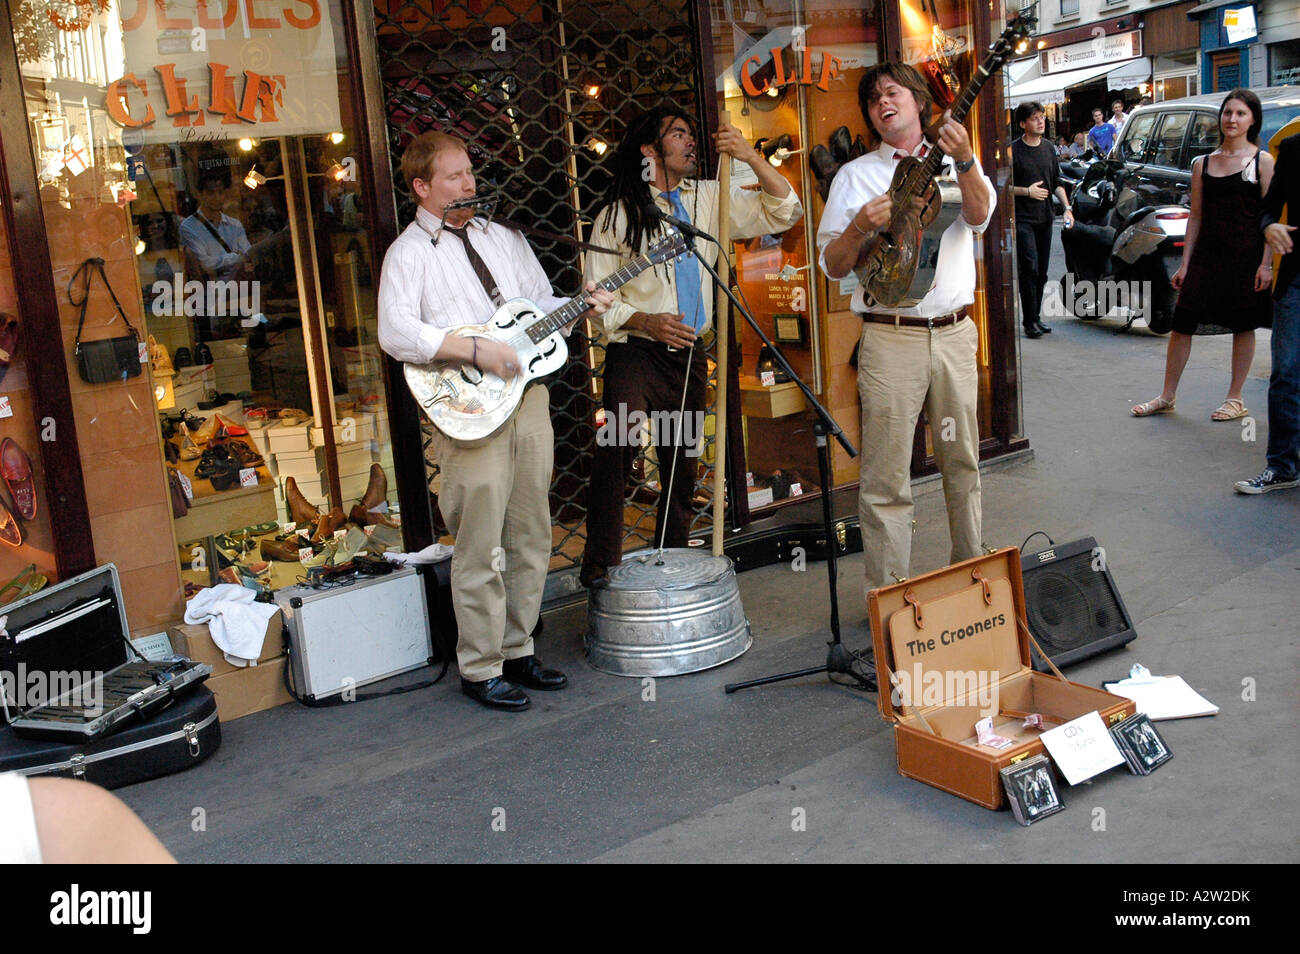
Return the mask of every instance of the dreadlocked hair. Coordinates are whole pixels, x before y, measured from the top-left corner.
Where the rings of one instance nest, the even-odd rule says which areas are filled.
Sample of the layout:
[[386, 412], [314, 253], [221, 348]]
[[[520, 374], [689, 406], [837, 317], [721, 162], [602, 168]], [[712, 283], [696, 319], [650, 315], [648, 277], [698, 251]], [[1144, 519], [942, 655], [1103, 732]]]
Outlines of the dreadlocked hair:
[[694, 121], [690, 115], [674, 105], [665, 104], [644, 113], [630, 123], [612, 155], [611, 164], [612, 177], [598, 216], [605, 215], [605, 227], [612, 225], [618, 206], [622, 206], [626, 224], [624, 240], [632, 250], [640, 249], [642, 240], [661, 231], [661, 223], [648, 220], [645, 209], [654, 202], [647, 173], [647, 159], [641, 151], [643, 146], [652, 145], [657, 158], [663, 154], [661, 131], [668, 120], [681, 118], [694, 130]]

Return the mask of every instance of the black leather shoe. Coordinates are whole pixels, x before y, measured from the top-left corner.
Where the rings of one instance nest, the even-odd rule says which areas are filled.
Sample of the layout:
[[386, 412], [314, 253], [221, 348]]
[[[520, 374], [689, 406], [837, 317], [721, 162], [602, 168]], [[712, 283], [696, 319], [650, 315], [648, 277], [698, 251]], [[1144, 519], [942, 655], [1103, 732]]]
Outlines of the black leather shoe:
[[1043, 334], [1036, 325], [1028, 325], [1023, 328], [1024, 336], [1028, 338], [1041, 338]]
[[1052, 328], [1039, 320], [1036, 324], [1037, 330], [1044, 334], [1048, 334], [1052, 333]]
[[536, 690], [556, 690], [564, 688], [567, 684], [567, 677], [559, 671], [544, 668], [536, 654], [515, 659], [508, 659], [504, 662], [503, 678], [512, 683]]
[[484, 681], [474, 682], [461, 678], [462, 692], [486, 707], [510, 711], [523, 711], [530, 707], [530, 701], [526, 694], [502, 677], [494, 677]]

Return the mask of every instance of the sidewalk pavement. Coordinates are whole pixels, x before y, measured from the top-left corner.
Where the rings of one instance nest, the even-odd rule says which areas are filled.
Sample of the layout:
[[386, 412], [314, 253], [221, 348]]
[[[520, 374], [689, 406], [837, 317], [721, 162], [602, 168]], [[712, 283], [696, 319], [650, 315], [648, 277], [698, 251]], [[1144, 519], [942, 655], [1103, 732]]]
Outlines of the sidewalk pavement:
[[[1091, 534], [1101, 544], [1139, 635], [1130, 646], [1069, 668], [1070, 679], [1094, 685], [1141, 662], [1157, 673], [1177, 673], [1222, 708], [1218, 717], [1160, 723], [1175, 758], [1149, 778], [1132, 777], [1122, 767], [1063, 793], [1067, 810], [1026, 830], [1006, 812], [994, 813], [897, 774], [892, 736], [872, 696], [813, 677], [725, 696], [722, 684], [824, 662], [828, 630], [823, 563], [797, 574], [785, 563], [740, 574], [740, 592], [755, 635], [747, 655], [714, 671], [655, 681], [653, 702], [640, 681], [595, 673], [582, 659], [583, 607], [551, 613], [541, 657], [570, 673], [570, 689], [533, 695], [534, 707], [524, 714], [489, 713], [462, 697], [454, 671], [435, 688], [325, 711], [287, 705], [225, 725], [221, 750], [190, 772], [118, 790], [180, 861], [837, 861], [1295, 862], [1296, 789], [1297, 630], [1300, 622], [1300, 489], [1251, 498], [1233, 493], [1232, 483], [1262, 470], [1266, 431], [1265, 380], [1253, 373], [1244, 393], [1256, 429], [1250, 442], [1247, 422], [1211, 423], [1228, 383], [1228, 339], [1197, 340], [1174, 414], [1133, 420], [1127, 408], [1159, 392], [1165, 341], [1143, 332], [1114, 336], [1115, 322], [1050, 321], [1056, 333], [1022, 343], [1024, 408], [1033, 459], [984, 475], [985, 541], [1013, 546], [1040, 528], [1060, 543]], [[946, 564], [948, 544], [942, 494], [930, 483], [918, 497], [914, 574]], [[861, 555], [841, 560], [840, 597], [846, 643], [865, 646]], [[1267, 334], [1258, 345], [1266, 365]]]

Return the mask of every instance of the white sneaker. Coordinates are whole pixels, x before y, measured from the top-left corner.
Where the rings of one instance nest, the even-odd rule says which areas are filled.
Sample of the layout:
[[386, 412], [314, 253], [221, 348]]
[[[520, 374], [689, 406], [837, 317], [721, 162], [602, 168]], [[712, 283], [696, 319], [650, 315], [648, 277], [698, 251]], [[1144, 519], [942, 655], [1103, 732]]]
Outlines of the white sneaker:
[[1248, 480], [1237, 481], [1234, 486], [1237, 493], [1250, 494], [1263, 494], [1274, 490], [1294, 488], [1300, 485], [1300, 477], [1283, 478], [1270, 468], [1266, 468], [1261, 474]]

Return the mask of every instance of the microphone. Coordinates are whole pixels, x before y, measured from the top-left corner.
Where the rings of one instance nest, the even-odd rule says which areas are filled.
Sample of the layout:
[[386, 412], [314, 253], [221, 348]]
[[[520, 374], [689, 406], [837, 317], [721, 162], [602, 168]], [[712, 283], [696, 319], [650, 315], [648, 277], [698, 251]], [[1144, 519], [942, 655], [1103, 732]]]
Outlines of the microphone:
[[686, 221], [670, 215], [664, 212], [653, 203], [648, 203], [644, 211], [648, 218], [653, 221], [660, 221], [672, 226], [688, 236], [702, 238], [716, 245], [720, 245], [717, 239]]

